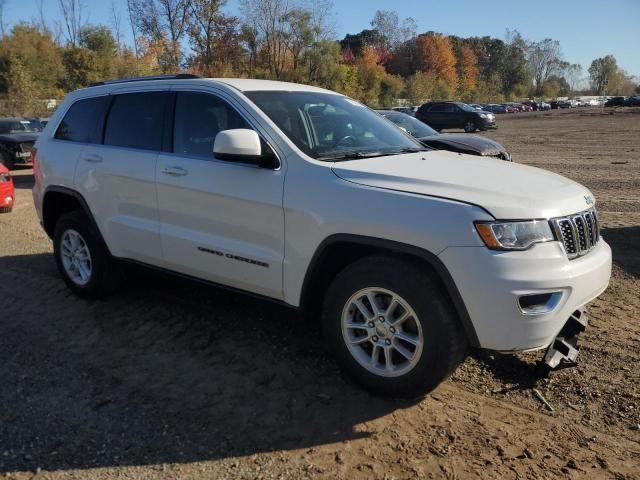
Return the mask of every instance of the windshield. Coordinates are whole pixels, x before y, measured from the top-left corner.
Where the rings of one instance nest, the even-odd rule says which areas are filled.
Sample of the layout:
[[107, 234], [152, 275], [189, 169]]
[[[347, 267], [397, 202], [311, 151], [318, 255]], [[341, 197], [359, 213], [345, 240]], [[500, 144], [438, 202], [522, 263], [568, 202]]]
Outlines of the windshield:
[[463, 110], [469, 112], [477, 112], [477, 110], [467, 104], [463, 103], [457, 103], [458, 107], [459, 107]]
[[437, 131], [434, 130], [416, 118], [404, 113], [386, 113], [382, 115], [390, 120], [398, 126], [404, 129], [414, 137], [419, 138], [438, 135]]
[[25, 121], [14, 120], [9, 121], [0, 121], [0, 134], [28, 133], [35, 132], [29, 121], [23, 120]]
[[374, 155], [384, 155], [413, 150], [424, 150], [421, 144], [412, 139], [373, 111], [361, 104], [341, 95], [317, 92], [256, 91], [245, 93], [282, 131], [295, 145], [312, 158], [323, 160], [332, 160], [365, 154]]

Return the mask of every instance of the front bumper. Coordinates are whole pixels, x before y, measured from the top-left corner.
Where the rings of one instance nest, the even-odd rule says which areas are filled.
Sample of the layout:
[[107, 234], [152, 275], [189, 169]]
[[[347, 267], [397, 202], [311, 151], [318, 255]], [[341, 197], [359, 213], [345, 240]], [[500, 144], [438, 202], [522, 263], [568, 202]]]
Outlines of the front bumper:
[[[477, 336], [479, 347], [498, 351], [517, 351], [544, 348], [551, 344], [573, 312], [583, 307], [598, 296], [607, 288], [611, 273], [611, 248], [602, 238], [597, 246], [587, 255], [573, 260], [568, 259], [560, 242], [550, 242], [536, 245], [527, 251], [502, 252], [490, 250], [484, 247], [449, 247], [438, 255], [449, 271], [463, 299]], [[559, 294], [559, 299], [550, 311], [537, 314], [524, 314], [518, 301], [521, 296], [547, 294]]]
[[479, 123], [479, 128], [482, 130], [497, 129], [497, 126], [494, 118], [493, 120], [487, 119], [482, 119]]
[[7, 187], [4, 187], [4, 183], [0, 185], [0, 208], [4, 208], [13, 207], [15, 202], [15, 191], [12, 183], [6, 183]]

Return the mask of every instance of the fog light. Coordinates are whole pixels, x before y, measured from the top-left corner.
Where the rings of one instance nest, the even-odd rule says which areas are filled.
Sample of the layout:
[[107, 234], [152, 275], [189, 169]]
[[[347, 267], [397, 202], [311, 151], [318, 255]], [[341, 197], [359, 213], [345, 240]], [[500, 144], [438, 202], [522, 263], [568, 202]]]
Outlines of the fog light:
[[518, 302], [520, 308], [523, 314], [528, 315], [541, 315], [550, 312], [555, 309], [558, 305], [562, 296], [562, 292], [550, 292], [548, 293], [525, 295], [519, 297]]

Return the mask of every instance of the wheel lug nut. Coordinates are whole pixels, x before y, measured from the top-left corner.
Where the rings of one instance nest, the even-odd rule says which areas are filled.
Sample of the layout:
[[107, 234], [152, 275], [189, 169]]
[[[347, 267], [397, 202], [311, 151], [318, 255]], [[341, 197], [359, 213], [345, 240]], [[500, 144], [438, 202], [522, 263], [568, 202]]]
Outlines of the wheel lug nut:
[[377, 336], [373, 336], [372, 338], [373, 342], [378, 342], [379, 338]]
[[386, 339], [385, 342], [386, 345], [390, 345], [391, 344], [391, 340], [390, 339]]
[[369, 322], [368, 325], [371, 329], [372, 328], [374, 327], [374, 322]]
[[381, 316], [377, 319], [381, 322], [384, 322], [385, 320], [383, 316]]
[[389, 329], [391, 333], [395, 333], [395, 331], [396, 331], [394, 327], [390, 327], [390, 329]]

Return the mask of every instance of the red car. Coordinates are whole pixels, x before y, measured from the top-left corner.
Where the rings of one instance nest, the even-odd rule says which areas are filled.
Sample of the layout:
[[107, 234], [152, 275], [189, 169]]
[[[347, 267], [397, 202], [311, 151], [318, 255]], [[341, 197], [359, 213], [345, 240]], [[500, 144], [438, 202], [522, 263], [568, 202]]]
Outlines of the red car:
[[14, 205], [15, 199], [15, 190], [13, 181], [10, 172], [4, 165], [0, 163], [0, 213], [7, 213], [11, 211]]

